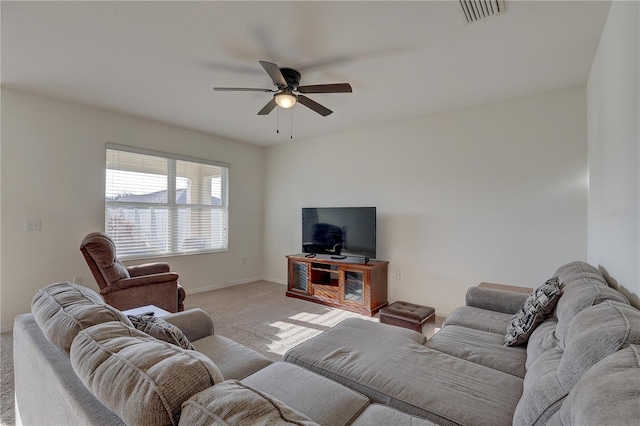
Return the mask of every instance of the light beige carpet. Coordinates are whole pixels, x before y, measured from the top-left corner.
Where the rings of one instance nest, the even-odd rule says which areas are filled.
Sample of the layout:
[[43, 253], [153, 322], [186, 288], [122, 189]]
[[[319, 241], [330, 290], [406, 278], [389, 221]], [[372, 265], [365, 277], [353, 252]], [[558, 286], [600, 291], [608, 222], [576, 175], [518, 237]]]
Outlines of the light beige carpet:
[[[188, 294], [185, 300], [185, 309], [202, 308], [213, 318], [215, 333], [225, 336], [254, 350], [274, 361], [279, 361], [288, 349], [310, 338], [315, 336], [346, 319], [356, 317], [378, 322], [378, 317], [370, 317], [285, 296], [286, 287], [280, 284], [262, 281], [195, 294]], [[15, 425], [12, 344], [12, 333], [2, 333], [0, 342], [1, 356], [0, 370], [2, 382], [0, 397], [1, 422], [2, 426]], [[436, 327], [440, 326], [443, 318], [436, 318]]]
[[286, 286], [264, 281], [251, 283], [188, 296], [185, 301], [185, 309], [198, 307], [208, 312], [214, 320], [215, 333], [225, 336], [257, 351], [272, 360], [280, 360], [288, 349], [332, 327], [345, 319], [356, 317], [374, 321], [378, 319], [285, 296]]

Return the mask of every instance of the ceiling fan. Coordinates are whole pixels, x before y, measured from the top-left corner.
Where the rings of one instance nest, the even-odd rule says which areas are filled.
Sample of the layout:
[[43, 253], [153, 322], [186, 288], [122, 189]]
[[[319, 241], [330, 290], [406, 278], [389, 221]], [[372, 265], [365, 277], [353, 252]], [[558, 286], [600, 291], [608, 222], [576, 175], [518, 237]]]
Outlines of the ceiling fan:
[[303, 95], [313, 93], [348, 93], [352, 92], [351, 85], [347, 83], [312, 85], [299, 86], [301, 75], [298, 71], [290, 68], [279, 68], [276, 64], [264, 61], [259, 61], [272, 80], [277, 89], [243, 88], [214, 87], [214, 91], [248, 91], [269, 92], [276, 93], [273, 97], [258, 113], [258, 115], [267, 115], [277, 106], [284, 108], [292, 108], [298, 101], [302, 104], [323, 116], [327, 116], [333, 112], [320, 104]]

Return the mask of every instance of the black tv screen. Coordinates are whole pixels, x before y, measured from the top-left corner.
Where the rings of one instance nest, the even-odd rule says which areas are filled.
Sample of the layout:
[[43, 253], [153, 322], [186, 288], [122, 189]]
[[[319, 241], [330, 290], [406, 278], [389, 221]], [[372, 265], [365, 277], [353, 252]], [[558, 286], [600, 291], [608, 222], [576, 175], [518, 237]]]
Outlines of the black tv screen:
[[302, 208], [302, 249], [304, 253], [325, 254], [335, 257], [352, 256], [372, 259], [376, 257], [376, 207], [324, 207], [320, 208]]

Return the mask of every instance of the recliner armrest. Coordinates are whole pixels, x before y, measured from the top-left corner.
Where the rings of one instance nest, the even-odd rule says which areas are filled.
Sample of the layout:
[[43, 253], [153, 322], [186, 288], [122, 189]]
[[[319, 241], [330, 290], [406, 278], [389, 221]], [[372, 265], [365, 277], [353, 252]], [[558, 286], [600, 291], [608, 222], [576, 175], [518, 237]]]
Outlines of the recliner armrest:
[[162, 317], [166, 321], [178, 327], [185, 335], [192, 342], [197, 340], [214, 334], [214, 324], [212, 319], [206, 312], [199, 308], [194, 308]]
[[170, 272], [160, 274], [146, 275], [138, 277], [126, 278], [122, 279], [117, 282], [102, 289], [101, 294], [105, 294], [114, 291], [144, 285], [171, 282], [175, 282], [177, 287], [178, 274]]
[[515, 314], [523, 305], [528, 296], [527, 294], [481, 287], [470, 287], [467, 291], [465, 299], [466, 306], [470, 306], [488, 310], [510, 314]]
[[136, 277], [140, 276], [147, 275], [157, 274], [170, 272], [170, 267], [168, 263], [164, 262], [157, 262], [153, 263], [150, 263], [138, 265], [128, 266], [127, 269], [131, 277]]

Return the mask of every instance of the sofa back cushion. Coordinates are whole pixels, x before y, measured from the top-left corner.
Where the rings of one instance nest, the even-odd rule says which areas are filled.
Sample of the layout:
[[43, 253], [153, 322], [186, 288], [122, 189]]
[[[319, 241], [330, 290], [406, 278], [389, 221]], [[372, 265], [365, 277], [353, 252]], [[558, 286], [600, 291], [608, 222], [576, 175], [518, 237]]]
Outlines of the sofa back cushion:
[[158, 340], [140, 331], [118, 322], [109, 322], [94, 326], [80, 332], [72, 344], [70, 356], [73, 369], [84, 384], [98, 400], [114, 412], [129, 425], [178, 425], [182, 403], [197, 393], [224, 380], [220, 372], [213, 362], [204, 355], [196, 351], [183, 349], [175, 345]]
[[576, 314], [588, 307], [595, 305], [607, 300], [613, 300], [628, 304], [626, 297], [614, 289], [609, 287], [607, 283], [600, 273], [592, 266], [583, 262], [573, 262], [559, 268], [555, 275], [557, 276], [560, 282], [563, 294], [558, 301], [556, 307], [554, 314], [558, 321], [556, 329], [556, 336], [562, 345], [564, 338], [564, 334], [569, 324]]
[[274, 398], [236, 380], [230, 380], [218, 384], [195, 395], [182, 405], [182, 414], [180, 418], [180, 425], [278, 425], [320, 426], [307, 417]]
[[527, 371], [524, 381], [523, 394], [515, 411], [514, 424], [523, 425], [545, 424], [559, 409], [567, 395], [581, 378], [592, 366], [608, 356], [630, 345], [640, 345], [640, 311], [626, 304], [613, 301], [606, 301], [600, 304], [588, 308], [578, 313], [570, 324], [565, 335], [564, 350], [559, 345], [539, 355]]
[[585, 279], [591, 281], [598, 282], [607, 287], [608, 285], [598, 270], [598, 269], [588, 263], [580, 261], [574, 261], [559, 267], [555, 273], [554, 276], [558, 277], [561, 283], [563, 282], [567, 283], [584, 280]]
[[555, 334], [557, 323], [557, 319], [552, 317], [548, 317], [532, 332], [526, 348], [527, 354], [525, 366], [527, 371], [541, 354], [551, 349], [558, 347], [558, 341]]
[[568, 393], [559, 382], [557, 376], [557, 370], [562, 358], [563, 351], [557, 347], [541, 354], [528, 370], [525, 376], [523, 386], [523, 392], [514, 413], [513, 424], [521, 426], [536, 425], [544, 425], [549, 418], [557, 411]]
[[113, 321], [119, 321], [131, 327], [132, 325], [128, 318], [120, 311], [105, 303], [100, 295], [88, 288], [66, 282], [60, 282], [48, 286], [38, 291], [31, 303], [31, 309], [36, 321], [49, 341], [68, 354], [73, 340], [79, 332], [96, 324]]
[[571, 390], [586, 370], [605, 357], [633, 344], [640, 345], [640, 311], [629, 305], [613, 301], [606, 301], [594, 306], [590, 307], [577, 314], [569, 325], [565, 334], [564, 347], [564, 353], [557, 373], [560, 383], [567, 389]]
[[587, 371], [576, 384], [563, 403], [560, 409], [549, 421], [548, 426], [566, 425], [605, 425], [636, 426], [640, 417], [640, 346], [632, 345], [603, 359]]

